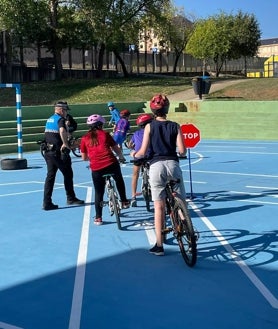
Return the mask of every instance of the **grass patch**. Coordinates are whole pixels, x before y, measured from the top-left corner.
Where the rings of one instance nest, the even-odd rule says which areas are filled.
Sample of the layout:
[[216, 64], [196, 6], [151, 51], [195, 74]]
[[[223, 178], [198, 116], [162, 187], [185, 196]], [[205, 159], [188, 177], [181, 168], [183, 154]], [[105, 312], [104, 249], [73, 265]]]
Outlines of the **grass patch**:
[[[88, 80], [78, 79], [71, 79], [63, 81], [52, 81], [25, 83], [21, 83], [22, 91], [22, 106], [37, 105], [51, 105], [58, 100], [67, 100], [69, 104], [100, 103], [104, 103], [111, 100], [117, 102], [148, 101], [153, 94], [161, 92], [169, 95], [192, 88], [191, 83], [191, 78], [187, 77], [174, 77], [172, 76], [154, 77], [141, 76], [127, 79], [123, 78], [111, 79], [92, 79]], [[252, 100], [257, 101], [278, 100], [278, 78], [258, 78], [256, 79], [244, 79], [245, 81], [228, 87], [216, 92], [209, 94], [208, 98], [212, 100]], [[0, 88], [0, 106], [15, 106], [15, 92], [13, 88]], [[215, 81], [227, 80], [223, 78], [221, 79], [212, 79], [212, 83]]]
[[256, 78], [254, 79], [245, 79], [245, 81], [225, 88], [216, 92], [210, 94], [208, 98], [218, 100], [216, 99], [227, 100], [240, 100], [259, 101], [263, 101], [278, 100], [278, 78]]
[[[70, 104], [93, 103], [103, 103], [111, 100], [115, 102], [121, 102], [144, 101], [149, 100], [154, 93], [162, 92], [169, 95], [186, 89], [191, 88], [191, 81], [189, 78], [177, 77], [155, 78], [142, 77], [126, 79], [122, 78], [116, 79], [103, 79], [85, 80], [81, 79], [60, 81], [54, 81], [27, 83], [22, 84], [22, 106], [35, 105], [47, 105], [52, 104], [58, 100], [67, 100]], [[9, 88], [0, 88], [0, 97], [1, 101], [0, 106], [13, 106], [15, 103], [15, 91]]]

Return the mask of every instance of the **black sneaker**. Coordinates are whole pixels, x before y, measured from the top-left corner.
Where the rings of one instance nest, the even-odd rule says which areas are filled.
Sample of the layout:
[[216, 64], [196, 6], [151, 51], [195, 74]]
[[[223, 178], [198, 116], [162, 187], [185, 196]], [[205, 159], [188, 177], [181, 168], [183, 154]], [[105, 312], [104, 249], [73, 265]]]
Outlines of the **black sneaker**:
[[155, 244], [155, 246], [150, 249], [149, 252], [155, 255], [159, 256], [163, 256], [164, 254], [164, 250], [163, 246], [157, 246], [157, 244]]
[[52, 203], [44, 205], [43, 205], [42, 209], [46, 211], [53, 210], [55, 210], [59, 208], [58, 205], [56, 205]]
[[84, 204], [84, 200], [79, 200], [78, 198], [74, 198], [74, 199], [67, 200], [67, 204], [70, 205], [79, 205]]

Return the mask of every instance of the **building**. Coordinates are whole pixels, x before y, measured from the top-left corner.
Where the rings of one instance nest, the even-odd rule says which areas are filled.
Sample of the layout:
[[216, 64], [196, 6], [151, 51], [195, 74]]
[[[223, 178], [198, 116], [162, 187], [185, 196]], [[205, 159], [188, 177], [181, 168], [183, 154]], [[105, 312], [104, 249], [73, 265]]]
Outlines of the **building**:
[[258, 53], [258, 57], [262, 57], [269, 58], [269, 57], [274, 55], [278, 55], [278, 38], [272, 38], [270, 39], [264, 39], [260, 40], [261, 45], [259, 46]]
[[159, 40], [153, 28], [149, 28], [151, 29], [145, 29], [139, 33], [139, 52], [145, 52], [152, 53], [154, 49], [159, 50], [160, 50]]

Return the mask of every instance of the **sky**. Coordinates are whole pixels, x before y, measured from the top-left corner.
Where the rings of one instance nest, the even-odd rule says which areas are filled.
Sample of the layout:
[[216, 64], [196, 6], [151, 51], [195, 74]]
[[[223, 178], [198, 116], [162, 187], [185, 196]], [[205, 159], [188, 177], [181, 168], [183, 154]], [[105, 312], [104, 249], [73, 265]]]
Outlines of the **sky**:
[[261, 39], [278, 38], [278, 0], [173, 0], [174, 5], [177, 7], [183, 7], [185, 12], [186, 18], [187, 16], [190, 20], [190, 16], [196, 19], [204, 18], [204, 19], [219, 13], [223, 11], [228, 14], [236, 14], [240, 9], [243, 13], [254, 14], [258, 22], [261, 33]]

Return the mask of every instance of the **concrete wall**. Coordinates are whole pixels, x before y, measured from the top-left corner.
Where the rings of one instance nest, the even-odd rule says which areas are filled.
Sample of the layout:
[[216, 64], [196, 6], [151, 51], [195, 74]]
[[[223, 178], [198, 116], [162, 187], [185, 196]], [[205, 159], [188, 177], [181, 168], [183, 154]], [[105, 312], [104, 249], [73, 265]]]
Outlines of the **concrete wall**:
[[[195, 100], [186, 102], [171, 102], [171, 107], [168, 116], [169, 119], [179, 122], [181, 124], [192, 123], [198, 127], [201, 133], [201, 139], [226, 139], [249, 140], [267, 140], [274, 141], [278, 140], [278, 101], [263, 101], [259, 102], [245, 101], [223, 101]], [[38, 150], [37, 140], [41, 140], [43, 136], [45, 121], [53, 112], [53, 106], [39, 106], [33, 107], [22, 107], [23, 143], [23, 151], [27, 151]], [[13, 153], [17, 153], [17, 142], [16, 111], [16, 107], [8, 107], [4, 108], [0, 108], [0, 154]], [[93, 113], [98, 113], [103, 115], [109, 120], [109, 114], [106, 104], [80, 104], [71, 106], [71, 113], [78, 122], [78, 129], [75, 135], [80, 136], [87, 132], [86, 118]], [[130, 110], [132, 114], [131, 119], [132, 130], [136, 129], [135, 121], [138, 115], [145, 111], [149, 113], [148, 102], [135, 102], [133, 103], [116, 103], [117, 107], [121, 110], [126, 108]]]
[[[45, 123], [48, 117], [52, 115], [54, 111], [54, 107], [50, 105], [48, 106], [30, 106], [22, 107], [22, 120], [23, 142], [23, 151], [27, 151], [38, 150], [39, 148], [36, 142], [43, 139]], [[0, 110], [0, 154], [13, 153], [17, 153], [17, 132], [16, 111], [16, 107], [2, 107]], [[80, 136], [87, 132], [88, 128], [86, 124], [87, 117], [95, 113], [103, 115], [108, 120], [111, 118], [107, 107], [107, 103], [98, 104], [79, 104], [70, 106], [71, 110], [70, 112], [74, 117], [78, 123], [78, 128], [74, 135]], [[133, 130], [135, 127], [135, 120], [139, 114], [144, 112], [145, 102], [133, 102], [131, 103], [117, 103], [116, 105], [119, 110], [128, 109], [131, 113], [131, 123]]]
[[191, 101], [182, 103], [180, 102], [172, 103], [171, 112], [168, 119], [174, 120], [180, 123], [193, 123], [200, 129], [202, 138], [207, 139], [226, 139], [249, 140], [278, 140], [278, 101], [213, 101], [205, 100], [203, 101]]

